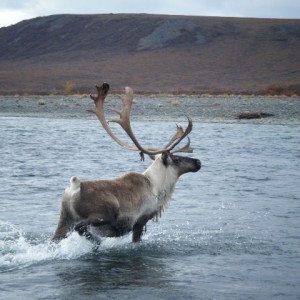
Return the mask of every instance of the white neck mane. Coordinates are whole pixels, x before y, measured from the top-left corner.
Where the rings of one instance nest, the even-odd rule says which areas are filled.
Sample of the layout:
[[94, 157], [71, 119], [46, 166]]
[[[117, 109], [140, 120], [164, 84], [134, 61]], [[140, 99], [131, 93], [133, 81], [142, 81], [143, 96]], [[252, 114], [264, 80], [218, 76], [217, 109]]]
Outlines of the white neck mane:
[[143, 174], [148, 178], [152, 185], [152, 191], [156, 198], [157, 202], [158, 214], [160, 215], [162, 211], [169, 201], [171, 197], [175, 187], [175, 185], [178, 179], [178, 175], [175, 169], [171, 166], [166, 167], [159, 156], [149, 167]]

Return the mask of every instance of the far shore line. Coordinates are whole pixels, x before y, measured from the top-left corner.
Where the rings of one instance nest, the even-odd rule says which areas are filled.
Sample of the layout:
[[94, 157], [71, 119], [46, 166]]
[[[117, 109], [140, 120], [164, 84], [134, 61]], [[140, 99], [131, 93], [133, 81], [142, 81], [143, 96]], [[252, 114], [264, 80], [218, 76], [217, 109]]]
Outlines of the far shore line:
[[[135, 93], [134, 97], [131, 116], [133, 120], [158, 121], [185, 121], [187, 116], [191, 117], [195, 122], [241, 123], [270, 124], [281, 124], [300, 125], [300, 97], [272, 96], [237, 96], [220, 95], [216, 96], [176, 95], [159, 95], [143, 96]], [[94, 108], [93, 100], [86, 94], [80, 95], [76, 94], [71, 96], [63, 95], [58, 95], [42, 96], [38, 95], [6, 96], [0, 96], [0, 117], [19, 117], [58, 118], [91, 119], [95, 117], [93, 114], [86, 112]], [[109, 94], [105, 102], [105, 107], [110, 108], [120, 108], [121, 104], [119, 97], [122, 94]], [[113, 113], [108, 109], [106, 112], [108, 119]]]
[[[189, 96], [203, 98], [238, 98], [242, 97], [247, 98], [259, 97], [274, 98], [284, 97], [289, 98], [300, 98], [300, 94], [274, 94], [252, 93], [202, 93], [192, 92], [190, 93], [186, 92], [180, 93], [158, 92], [135, 92], [134, 90], [134, 95], [139, 97], [150, 97], [148, 98], [157, 97], [187, 97]], [[1, 94], [0, 92], [0, 97], [60, 97], [89, 97], [90, 93], [72, 93], [68, 94], [62, 93], [32, 93], [34, 94], [28, 93], [11, 93], [7, 94], [5, 93]], [[113, 92], [109, 92], [108, 96], [121, 96], [125, 93], [123, 91]]]

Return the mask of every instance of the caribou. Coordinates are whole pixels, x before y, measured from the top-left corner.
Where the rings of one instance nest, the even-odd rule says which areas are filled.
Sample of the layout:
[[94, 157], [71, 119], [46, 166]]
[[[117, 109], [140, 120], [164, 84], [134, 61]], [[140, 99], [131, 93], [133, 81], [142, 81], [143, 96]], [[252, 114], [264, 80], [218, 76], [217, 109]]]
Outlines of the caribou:
[[[143, 147], [137, 139], [133, 132], [130, 121], [131, 108], [133, 101], [133, 90], [129, 87], [125, 87], [125, 93], [121, 98], [123, 105], [121, 110], [111, 109], [119, 114], [119, 118], [110, 120], [119, 124], [132, 141], [133, 145], [126, 144], [114, 134], [104, 114], [104, 102], [110, 87], [106, 82], [100, 86], [96, 86], [97, 96], [90, 95], [95, 104], [95, 109], [89, 111], [97, 116], [102, 126], [112, 139], [127, 150], [139, 151], [143, 160], [145, 153], [155, 161], [142, 173], [129, 172], [114, 179], [108, 180], [81, 181], [78, 177], [74, 176], [70, 179], [70, 186], [65, 189], [62, 199], [60, 217], [53, 239], [55, 241], [59, 241], [67, 237], [68, 233], [75, 230], [81, 235], [91, 239], [95, 236], [91, 229], [95, 228], [98, 237], [120, 237], [132, 231], [132, 242], [140, 241], [148, 221], [159, 217], [172, 196], [178, 178], [185, 173], [199, 171], [201, 167], [200, 160], [185, 156], [176, 155], [175, 152], [191, 152], [189, 135], [192, 130], [192, 120], [188, 117], [188, 126], [184, 131], [181, 126], [177, 126], [177, 131], [163, 148]], [[187, 143], [182, 147], [178, 149], [180, 142], [185, 139]]]

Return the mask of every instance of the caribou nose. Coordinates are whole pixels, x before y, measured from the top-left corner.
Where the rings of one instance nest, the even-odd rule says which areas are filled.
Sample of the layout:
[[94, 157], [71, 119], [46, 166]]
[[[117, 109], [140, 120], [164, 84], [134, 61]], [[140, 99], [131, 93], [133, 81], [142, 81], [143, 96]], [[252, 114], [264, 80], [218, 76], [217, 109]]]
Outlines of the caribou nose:
[[195, 163], [197, 167], [197, 170], [200, 170], [201, 166], [201, 161], [198, 159], [196, 159]]

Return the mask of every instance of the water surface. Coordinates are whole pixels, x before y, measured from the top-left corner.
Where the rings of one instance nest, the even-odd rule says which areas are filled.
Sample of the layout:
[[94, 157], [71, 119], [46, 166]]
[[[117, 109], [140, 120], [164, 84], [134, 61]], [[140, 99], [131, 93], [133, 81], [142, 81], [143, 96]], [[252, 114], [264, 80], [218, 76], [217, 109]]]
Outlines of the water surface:
[[[300, 188], [300, 141], [299, 126], [284, 125], [216, 124], [195, 123], [191, 137], [194, 150], [192, 156], [202, 160], [202, 169], [197, 173], [186, 174], [179, 181], [169, 206], [158, 223], [149, 222], [142, 243], [132, 244], [130, 235], [120, 238], [105, 238], [99, 248], [74, 233], [58, 244], [52, 244], [50, 240], [58, 221], [61, 195], [71, 176], [76, 175], [82, 180], [113, 178], [127, 171], [143, 171], [152, 161], [139, 162], [139, 154], [123, 150], [106, 136], [96, 120], [21, 118], [0, 118], [1, 143], [0, 148], [1, 163], [0, 178], [0, 299], [13, 299], [187, 299], [300, 299]], [[163, 145], [175, 129], [174, 122], [141, 122], [132, 123], [139, 139], [146, 140], [148, 145]], [[122, 133], [116, 129], [118, 134], [124, 137]]]

